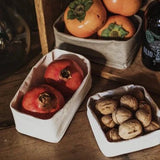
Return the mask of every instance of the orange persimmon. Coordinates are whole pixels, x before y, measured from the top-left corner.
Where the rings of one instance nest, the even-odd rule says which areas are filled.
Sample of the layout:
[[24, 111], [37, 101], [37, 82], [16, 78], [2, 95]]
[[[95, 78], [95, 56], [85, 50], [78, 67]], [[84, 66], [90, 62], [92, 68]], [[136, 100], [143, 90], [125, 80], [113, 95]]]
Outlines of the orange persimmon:
[[142, 0], [103, 0], [105, 7], [106, 5], [107, 10], [113, 13], [122, 15], [127, 16], [131, 16], [135, 14], [140, 8], [142, 4]]
[[123, 39], [129, 38], [133, 36], [136, 30], [134, 25], [132, 21], [127, 17], [120, 15], [112, 15], [114, 16], [110, 16], [107, 21], [105, 25], [97, 32], [99, 37], [108, 38], [116, 38], [114, 39], [118, 38]]
[[67, 29], [71, 34], [77, 37], [81, 37], [85, 38], [90, 36], [97, 32], [104, 24], [106, 20], [107, 13], [105, 8], [102, 3], [101, 0], [75, 0], [69, 4], [64, 13], [64, 22]]

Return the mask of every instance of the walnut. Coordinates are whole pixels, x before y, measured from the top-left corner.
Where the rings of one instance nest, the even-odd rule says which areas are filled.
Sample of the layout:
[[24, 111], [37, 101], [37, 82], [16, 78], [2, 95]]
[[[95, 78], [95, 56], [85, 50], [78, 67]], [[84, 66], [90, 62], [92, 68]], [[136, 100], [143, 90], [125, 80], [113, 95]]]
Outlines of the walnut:
[[132, 110], [135, 111], [138, 109], [138, 102], [136, 98], [130, 95], [124, 95], [120, 98], [120, 102], [121, 106], [123, 106], [127, 107]]
[[113, 120], [111, 115], [104, 115], [106, 116], [102, 116], [101, 119], [102, 123], [109, 128], [112, 128], [116, 125], [114, 121]]
[[146, 133], [159, 129], [160, 129], [160, 124], [159, 123], [155, 121], [151, 121], [151, 123], [146, 127], [144, 129]]
[[137, 120], [136, 119], [133, 119], [126, 121], [123, 123], [119, 125], [119, 136], [123, 139], [127, 139], [125, 140], [133, 138], [141, 134], [142, 132], [142, 127], [141, 123]]
[[135, 115], [137, 119], [141, 122], [144, 127], [147, 127], [151, 122], [152, 117], [151, 110], [150, 106], [147, 104], [143, 105], [141, 104], [139, 108], [136, 112]]
[[107, 98], [108, 99], [101, 99], [97, 101], [95, 107], [101, 114], [106, 115], [110, 114], [117, 108], [118, 102], [115, 100]]
[[139, 101], [143, 101], [145, 98], [143, 91], [137, 88], [135, 89], [134, 89], [132, 93], [135, 98]]
[[148, 105], [146, 101], [140, 101], [139, 104], [139, 108], [142, 109], [146, 110], [146, 112], [151, 113], [151, 106], [149, 104]]
[[121, 108], [117, 108], [112, 114], [113, 121], [117, 124], [120, 124], [129, 119], [132, 117], [132, 112], [129, 110], [123, 107], [119, 107]]
[[117, 128], [113, 128], [109, 130], [106, 134], [107, 139], [110, 141], [120, 141], [121, 139], [121, 138], [118, 133], [118, 129]]

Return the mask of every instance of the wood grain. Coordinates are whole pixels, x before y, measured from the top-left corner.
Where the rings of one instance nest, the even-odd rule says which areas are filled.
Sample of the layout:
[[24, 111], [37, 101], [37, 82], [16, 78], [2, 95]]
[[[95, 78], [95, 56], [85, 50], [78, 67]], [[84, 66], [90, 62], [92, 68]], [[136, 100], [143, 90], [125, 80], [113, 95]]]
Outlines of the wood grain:
[[9, 121], [13, 121], [12, 115], [9, 106], [10, 102], [18, 89], [31, 69], [33, 66], [42, 56], [43, 55], [39, 54], [37, 56], [32, 59], [27, 63], [20, 69], [15, 72], [14, 72], [7, 77], [2, 80], [0, 80], [0, 98], [0, 123], [2, 122]]
[[58, 17], [64, 10], [66, 6], [70, 1], [71, 0], [38, 0], [34, 0], [35, 4], [36, 13], [38, 25], [39, 32], [41, 45], [42, 50], [42, 54], [45, 54], [49, 52], [54, 46], [54, 41], [53, 24], [54, 22]]
[[87, 117], [85, 112], [78, 112], [75, 116], [65, 135], [61, 141], [57, 144], [53, 144], [49, 143], [30, 137], [20, 134], [14, 129], [16, 128], [11, 128], [6, 130], [2, 130], [0, 133], [1, 138], [0, 141], [1, 146], [0, 147], [0, 160], [21, 160], [19, 159], [27, 160], [45, 160], [43, 159], [52, 160], [54, 159], [59, 160], [83, 160], [88, 159], [97, 160], [129, 160], [141, 159], [144, 160], [158, 160], [160, 145], [146, 150], [128, 154], [111, 158], [106, 157], [102, 154], [97, 145], [94, 137], [90, 128]]
[[[160, 79], [159, 72], [155, 72], [151, 71], [144, 67], [141, 61], [141, 52], [140, 50], [133, 64], [125, 70], [118, 70], [111, 68], [102, 66], [98, 64], [92, 64], [92, 87], [85, 99], [82, 103], [70, 124], [64, 136], [60, 142], [56, 144], [50, 143], [31, 137], [18, 133], [13, 125], [8, 128], [4, 129], [0, 129], [0, 160], [66, 160], [110, 160], [159, 160], [160, 154], [160, 145], [150, 148], [136, 152], [123, 155], [111, 158], [105, 157], [99, 148], [97, 144], [89, 123], [86, 112], [86, 104], [89, 97], [90, 96], [98, 92], [105, 91], [109, 89], [113, 89], [123, 85], [133, 83], [137, 84], [141, 84], [146, 87], [150, 94], [153, 99], [154, 99], [158, 106], [160, 106], [159, 89], [160, 91]], [[9, 107], [9, 103], [27, 75], [32, 67], [43, 55], [39, 54], [21, 69], [4, 79], [0, 81], [0, 125], [2, 124], [1, 122], [12, 122], [14, 123], [11, 111]], [[43, 35], [46, 31], [45, 23], [46, 25], [45, 17], [44, 13], [40, 13], [44, 11], [44, 4], [51, 4], [50, 0], [35, 0], [36, 5], [39, 5], [37, 14], [38, 13], [42, 14], [42, 20], [40, 17], [39, 21], [44, 25], [38, 29], [42, 29], [40, 34], [41, 40], [43, 50], [43, 54], [44, 53], [48, 52], [52, 39], [48, 39], [48, 36]]]
[[92, 63], [92, 73], [103, 77], [107, 79], [110, 79], [123, 82], [136, 84], [143, 85], [146, 89], [150, 90], [159, 94], [160, 92], [160, 72], [156, 71], [149, 70], [149, 69], [145, 67], [142, 63], [141, 56], [141, 47], [137, 55], [137, 56], [131, 66], [130, 65], [127, 69], [121, 70], [112, 68], [103, 66], [98, 64]]
[[[17, 132], [14, 126], [9, 128], [0, 130], [0, 159], [3, 160], [43, 160], [45, 159], [50, 160], [54, 159], [59, 160], [81, 160], [85, 159], [100, 160], [114, 160], [112, 159], [121, 160], [133, 160], [137, 159], [148, 160], [152, 159], [153, 160], [159, 160], [159, 154], [160, 146], [155, 147], [133, 153], [123, 155], [112, 158], [105, 157], [97, 145], [96, 141], [94, 137], [87, 117], [86, 110], [86, 105], [88, 97], [98, 92], [105, 91], [109, 89], [113, 89], [126, 84], [127, 83], [118, 82], [101, 78], [102, 77], [92, 75], [92, 87], [85, 99], [82, 103], [70, 124], [64, 136], [60, 142], [56, 144], [50, 143], [28, 136], [21, 134]], [[12, 98], [26, 76], [30, 70], [31, 64], [23, 68], [18, 72], [14, 74], [0, 82], [0, 96], [4, 98], [0, 99], [1, 108], [0, 106], [0, 117], [1, 117], [0, 121], [7, 120], [13, 120], [11, 112], [9, 108], [9, 103]], [[153, 98], [158, 105], [160, 105], [160, 101], [159, 96], [153, 93], [150, 93]], [[34, 64], [36, 60], [33, 60], [32, 63]]]

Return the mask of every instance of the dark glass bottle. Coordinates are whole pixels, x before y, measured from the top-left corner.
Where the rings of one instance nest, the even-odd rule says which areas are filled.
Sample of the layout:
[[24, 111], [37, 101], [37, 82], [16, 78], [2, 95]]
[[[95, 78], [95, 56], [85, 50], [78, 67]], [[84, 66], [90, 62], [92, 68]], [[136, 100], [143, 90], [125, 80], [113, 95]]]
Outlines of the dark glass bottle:
[[155, 0], [151, 2], [147, 8], [144, 14], [144, 33], [142, 47], [142, 61], [144, 65], [148, 68], [152, 70], [159, 71], [160, 71], [160, 0]]

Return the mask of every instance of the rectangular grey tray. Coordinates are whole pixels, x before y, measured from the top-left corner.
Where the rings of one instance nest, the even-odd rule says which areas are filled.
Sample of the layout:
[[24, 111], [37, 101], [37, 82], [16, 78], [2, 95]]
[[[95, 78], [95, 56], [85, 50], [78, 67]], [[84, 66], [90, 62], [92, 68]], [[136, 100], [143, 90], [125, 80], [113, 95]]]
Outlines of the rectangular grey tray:
[[136, 15], [135, 15], [131, 18], [135, 25], [137, 30], [133, 37], [127, 40], [122, 41], [118, 40], [104, 40], [95, 38], [81, 38], [73, 36], [66, 32], [65, 31], [65, 25], [63, 19], [63, 13], [55, 22], [53, 25], [54, 34], [55, 38], [55, 47], [58, 48], [78, 53], [83, 55], [87, 57], [90, 61], [107, 66], [119, 69], [124, 69], [128, 67], [133, 61], [140, 47], [141, 43], [141, 32], [142, 20], [140, 16]]

